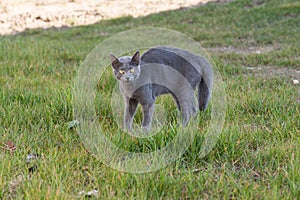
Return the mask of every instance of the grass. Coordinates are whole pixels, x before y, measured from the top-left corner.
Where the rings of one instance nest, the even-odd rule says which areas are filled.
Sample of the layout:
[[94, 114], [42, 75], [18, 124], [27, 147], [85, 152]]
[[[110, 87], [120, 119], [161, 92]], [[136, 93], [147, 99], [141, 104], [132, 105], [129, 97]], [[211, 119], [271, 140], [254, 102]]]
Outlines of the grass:
[[[210, 3], [199, 7], [161, 13], [135, 19], [128, 17], [104, 21], [92, 25], [60, 30], [51, 29], [47, 30], [38, 29], [26, 31], [16, 36], [0, 36], [0, 146], [4, 148], [4, 144], [11, 140], [16, 146], [14, 153], [0, 149], [0, 199], [85, 199], [77, 193], [83, 190], [88, 191], [96, 188], [100, 199], [282, 199], [300, 199], [299, 85], [292, 85], [292, 79], [299, 79], [300, 61], [300, 37], [299, 2], [295, 0], [280, 0], [252, 1], [242, 0], [223, 4]], [[73, 79], [87, 54], [100, 42], [119, 32], [134, 28], [151, 26], [170, 28], [183, 33], [193, 38], [209, 51], [219, 70], [225, 83], [228, 103], [225, 123], [220, 137], [214, 149], [203, 160], [195, 156], [201, 148], [202, 136], [198, 134], [186, 153], [169, 166], [153, 173], [139, 174], [124, 173], [107, 167], [89, 153], [84, 147], [75, 129], [68, 129], [65, 124], [73, 120], [72, 91]], [[110, 108], [103, 102], [97, 101], [97, 111], [110, 134], [111, 139], [124, 149], [139, 152], [145, 152], [166, 144], [174, 135], [167, 127], [164, 131], [169, 134], [157, 136], [151, 141], [131, 138], [120, 131], [113, 121]], [[115, 81], [108, 72], [106, 85], [98, 85], [98, 93], [109, 99]], [[40, 156], [38, 160], [26, 164], [26, 155], [37, 152]], [[200, 128], [205, 128], [209, 115], [209, 111], [201, 115]], [[174, 112], [174, 106], [169, 107], [171, 100], [167, 98], [161, 100], [170, 113]], [[27, 170], [35, 164], [38, 169], [32, 173]], [[262, 48], [260, 53], [249, 51], [254, 48]], [[225, 47], [235, 51], [226, 51]]]

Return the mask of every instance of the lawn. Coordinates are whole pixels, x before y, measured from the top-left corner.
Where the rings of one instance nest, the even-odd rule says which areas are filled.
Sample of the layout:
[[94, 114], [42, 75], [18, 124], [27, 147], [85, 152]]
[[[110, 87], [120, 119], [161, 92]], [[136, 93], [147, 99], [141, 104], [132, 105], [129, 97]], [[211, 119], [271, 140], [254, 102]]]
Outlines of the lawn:
[[[99, 191], [93, 198], [109, 199], [300, 199], [300, 130], [299, 109], [300, 97], [299, 84], [294, 84], [293, 80], [300, 80], [300, 2], [295, 0], [263, 0], [257, 1], [239, 0], [226, 3], [210, 3], [202, 6], [171, 11], [138, 18], [126, 17], [103, 21], [93, 25], [62, 29], [42, 29], [28, 30], [15, 36], [0, 36], [0, 199], [82, 199], [86, 196], [79, 191]], [[73, 95], [74, 80], [87, 55], [99, 44], [119, 32], [141, 27], [162, 27], [178, 31], [197, 41], [209, 53], [224, 82], [227, 102], [225, 120], [221, 134], [215, 147], [203, 159], [198, 156], [203, 140], [203, 132], [199, 131], [185, 153], [167, 166], [154, 172], [138, 174], [118, 171], [102, 163], [87, 150], [77, 132], [78, 128], [69, 123], [74, 120]], [[177, 135], [171, 125], [164, 127], [162, 131], [151, 139], [135, 138], [127, 135], [118, 128], [112, 114], [112, 108], [108, 103], [116, 83], [108, 67], [102, 78], [98, 82], [95, 106], [100, 122], [108, 132], [107, 136], [119, 147], [132, 152], [147, 152], [156, 150], [165, 145]], [[168, 112], [167, 119], [174, 122], [175, 108], [170, 97], [160, 99], [162, 105]], [[211, 104], [207, 111], [200, 114], [199, 130], [205, 130], [210, 119]], [[139, 112], [136, 121], [141, 121]]]

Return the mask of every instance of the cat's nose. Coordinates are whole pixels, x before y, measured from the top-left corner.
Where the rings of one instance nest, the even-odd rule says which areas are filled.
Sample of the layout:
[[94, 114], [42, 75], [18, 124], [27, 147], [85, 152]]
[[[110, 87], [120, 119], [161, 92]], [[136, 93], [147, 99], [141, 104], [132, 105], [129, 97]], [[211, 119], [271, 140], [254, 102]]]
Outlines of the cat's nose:
[[129, 81], [130, 77], [126, 77], [126, 81]]

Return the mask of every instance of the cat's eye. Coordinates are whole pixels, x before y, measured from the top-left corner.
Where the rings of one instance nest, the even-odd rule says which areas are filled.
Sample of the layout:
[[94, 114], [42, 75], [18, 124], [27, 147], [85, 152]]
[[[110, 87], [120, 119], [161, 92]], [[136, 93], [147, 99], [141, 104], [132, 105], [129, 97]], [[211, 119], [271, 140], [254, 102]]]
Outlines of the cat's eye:
[[132, 73], [136, 70], [133, 68], [131, 70], [130, 68], [130, 73]]
[[125, 74], [125, 71], [123, 70], [119, 70], [119, 73], [124, 74]]

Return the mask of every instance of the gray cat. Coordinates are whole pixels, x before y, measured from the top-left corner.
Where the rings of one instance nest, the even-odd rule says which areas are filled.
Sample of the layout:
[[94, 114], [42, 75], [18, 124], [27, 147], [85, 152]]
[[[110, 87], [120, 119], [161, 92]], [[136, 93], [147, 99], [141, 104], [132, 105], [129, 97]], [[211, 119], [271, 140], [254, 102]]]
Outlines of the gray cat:
[[154, 106], [156, 97], [163, 94], [171, 94], [176, 102], [177, 107], [181, 113], [182, 121], [182, 125], [186, 126], [191, 118], [197, 114], [198, 109], [195, 105], [194, 98], [194, 91], [198, 88], [198, 104], [199, 110], [205, 110], [207, 106], [212, 91], [213, 77], [213, 73], [209, 63], [202, 57], [185, 50], [169, 47], [156, 47], [148, 50], [141, 57], [138, 50], [132, 57], [126, 56], [118, 58], [111, 54], [111, 59], [114, 76], [119, 82], [120, 90], [125, 102], [124, 121], [124, 128], [131, 130], [134, 115], [139, 102], [142, 105], [143, 117], [142, 127], [145, 132], [149, 132], [151, 127], [151, 123], [154, 110]]

